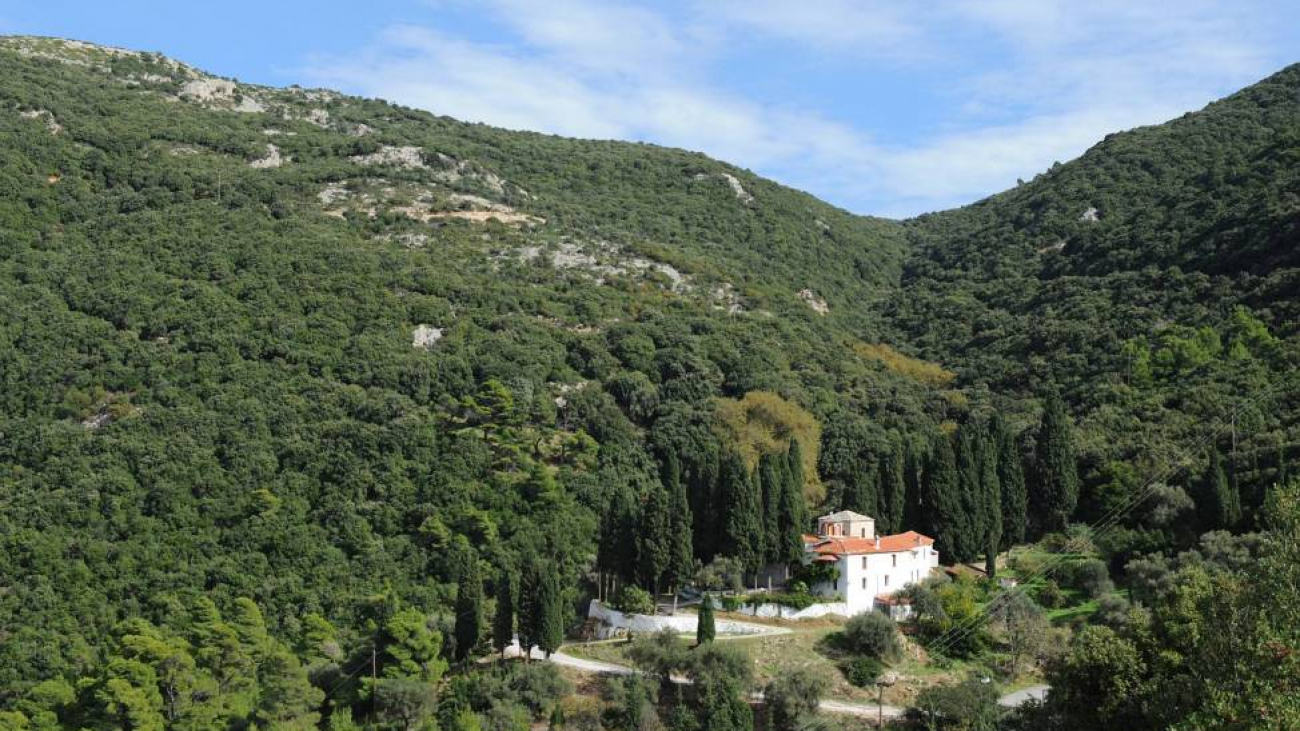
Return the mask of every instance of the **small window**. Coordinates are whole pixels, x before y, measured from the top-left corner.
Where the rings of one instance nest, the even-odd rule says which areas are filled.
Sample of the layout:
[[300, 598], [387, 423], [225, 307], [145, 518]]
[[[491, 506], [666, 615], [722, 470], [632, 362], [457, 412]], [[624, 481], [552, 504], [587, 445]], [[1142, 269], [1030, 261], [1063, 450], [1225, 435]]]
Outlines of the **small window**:
[[895, 567], [897, 566], [897, 554], [893, 554], [895, 555], [892, 555], [892, 566]]
[[864, 528], [860, 529], [860, 536], [864, 538], [866, 537], [866, 530], [867, 529]]
[[883, 585], [887, 587], [888, 585], [889, 587], [889, 578], [890, 578], [888, 574], [885, 574], [883, 580]]
[[862, 560], [862, 567], [865, 571], [868, 567], [868, 557], [863, 555]]
[[862, 579], [862, 587], [864, 590], [868, 588], [868, 580], [865, 576]]
[[838, 591], [838, 580], [837, 578], [834, 582], [833, 589], [834, 591]]

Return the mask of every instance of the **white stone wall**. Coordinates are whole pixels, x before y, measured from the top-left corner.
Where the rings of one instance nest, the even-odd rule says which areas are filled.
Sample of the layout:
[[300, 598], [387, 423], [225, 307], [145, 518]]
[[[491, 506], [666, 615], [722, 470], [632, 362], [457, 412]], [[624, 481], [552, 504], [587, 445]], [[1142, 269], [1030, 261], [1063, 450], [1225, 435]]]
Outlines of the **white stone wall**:
[[851, 616], [848, 605], [842, 602], [817, 603], [800, 610], [785, 606], [771, 603], [759, 604], [756, 611], [754, 605], [748, 604], [742, 606], [740, 612], [764, 618], [778, 618], [796, 620], [824, 617], [829, 615], [846, 617]]
[[[617, 611], [596, 600], [592, 600], [589, 606], [588, 617], [600, 621], [601, 627], [597, 634], [597, 639], [607, 639], [613, 637], [624, 636], [629, 632], [636, 634], [653, 633], [663, 629], [671, 629], [680, 633], [694, 633], [697, 628], [697, 615], [692, 612], [683, 612], [674, 616], [626, 614]], [[760, 635], [781, 633], [780, 629], [719, 618], [715, 618], [715, 632], [720, 635]]]

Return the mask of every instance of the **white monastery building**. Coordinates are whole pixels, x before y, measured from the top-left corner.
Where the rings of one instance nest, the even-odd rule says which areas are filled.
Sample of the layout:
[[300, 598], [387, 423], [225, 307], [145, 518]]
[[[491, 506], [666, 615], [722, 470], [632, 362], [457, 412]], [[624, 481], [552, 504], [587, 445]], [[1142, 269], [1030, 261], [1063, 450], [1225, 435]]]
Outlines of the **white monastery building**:
[[851, 616], [878, 608], [893, 616], [893, 594], [904, 587], [922, 580], [939, 565], [939, 556], [933, 545], [933, 539], [913, 531], [887, 536], [876, 536], [874, 518], [849, 511], [843, 511], [819, 517], [817, 535], [805, 535], [805, 562], [833, 562], [838, 569], [838, 579], [832, 583], [821, 583], [809, 588], [812, 592], [845, 603]]

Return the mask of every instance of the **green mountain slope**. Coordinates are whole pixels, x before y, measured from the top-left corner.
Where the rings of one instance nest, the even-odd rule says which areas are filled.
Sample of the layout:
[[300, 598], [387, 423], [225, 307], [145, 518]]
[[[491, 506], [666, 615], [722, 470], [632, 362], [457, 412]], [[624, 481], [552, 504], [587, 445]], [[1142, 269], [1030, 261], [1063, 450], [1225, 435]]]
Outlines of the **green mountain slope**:
[[[470, 545], [493, 567], [531, 555], [553, 556], [571, 582], [592, 563], [599, 517], [614, 493], [659, 484], [660, 460], [673, 451], [693, 484], [699, 552], [708, 558], [724, 505], [709, 506], [720, 449], [743, 448], [748, 459], [785, 447], [796, 426], [815, 461], [820, 429], [876, 412], [864, 435], [877, 442], [955, 417], [952, 395], [854, 350], [881, 335], [868, 302], [899, 277], [906, 242], [900, 224], [861, 218], [697, 154], [642, 145], [585, 142], [491, 129], [331, 92], [251, 87], [213, 78], [162, 57], [43, 39], [15, 38], [0, 44], [0, 355], [0, 552], [5, 558], [0, 595], [0, 689], [92, 667], [97, 648], [124, 617], [160, 620], [204, 591], [224, 607], [236, 597], [256, 598], [276, 632], [296, 637], [303, 614], [318, 613], [356, 632], [369, 598], [386, 589], [427, 610], [448, 606], [456, 564], [447, 556]], [[806, 492], [816, 500], [826, 489], [809, 460]]]
[[[1244, 404], [1230, 439], [1219, 440], [1249, 520], [1297, 442], [1300, 389], [1289, 378], [1297, 362], [1300, 69], [1294, 68], [1172, 124], [1121, 133], [1021, 187], [962, 209], [902, 222], [860, 217], [702, 155], [641, 144], [582, 141], [494, 129], [327, 91], [257, 87], [217, 78], [162, 57], [45, 38], [0, 38], [0, 468], [0, 708], [12, 707], [44, 678], [97, 679], [143, 618], [207, 649], [217, 609], [248, 621], [253, 598], [276, 641], [287, 643], [332, 700], [362, 708], [357, 675], [400, 606], [417, 607], [448, 637], [460, 567], [477, 560], [495, 598], [503, 577], [554, 569], [575, 607], [629, 547], [622, 514], [686, 492], [695, 559], [723, 554], [734, 495], [763, 483], [799, 482], [810, 508], [885, 507], [877, 493], [892, 474], [914, 486], [928, 445], [955, 432], [980, 434], [998, 412], [1020, 436], [1006, 451], [1030, 453], [1043, 397], [1060, 389], [1076, 419], [1083, 492], [1075, 520], [1090, 521], [1121, 502], [1163, 465], [1206, 463], [1205, 430]], [[1176, 531], [1134, 522], [1115, 553], [1173, 544]], [[91, 727], [108, 703], [91, 683], [64, 724]], [[979, 440], [959, 442], [969, 463]]]
[[1014, 409], [1016, 400], [1056, 386], [1063, 389], [1081, 423], [1094, 490], [1106, 488], [1114, 461], [1132, 460], [1157, 466], [1203, 459], [1205, 427], [1232, 422], [1230, 410], [1239, 407], [1237, 438], [1231, 446], [1239, 473], [1267, 483], [1283, 450], [1293, 455], [1297, 440], [1294, 378], [1300, 322], [1300, 180], [1295, 163], [1300, 155], [1300, 66], [1292, 66], [1250, 88], [1169, 123], [1111, 135], [1073, 162], [1058, 165], [1023, 185], [975, 204], [907, 222], [914, 246], [899, 287], [904, 293], [884, 309], [897, 338], [956, 369], [968, 387], [981, 383], [1008, 399], [1003, 406]]

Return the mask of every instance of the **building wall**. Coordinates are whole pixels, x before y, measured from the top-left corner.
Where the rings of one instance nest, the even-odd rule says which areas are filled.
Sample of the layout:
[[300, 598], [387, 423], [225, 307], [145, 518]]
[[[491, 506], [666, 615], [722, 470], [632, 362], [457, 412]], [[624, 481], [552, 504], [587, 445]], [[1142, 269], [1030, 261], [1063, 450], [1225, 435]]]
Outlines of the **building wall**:
[[840, 577], [836, 585], [820, 584], [813, 588], [814, 592], [826, 596], [833, 596], [848, 606], [851, 615], [873, 610], [876, 596], [880, 594], [891, 594], [908, 585], [923, 580], [938, 564], [938, 555], [931, 546], [920, 546], [914, 549], [895, 553], [853, 555], [841, 556], [837, 563]]

